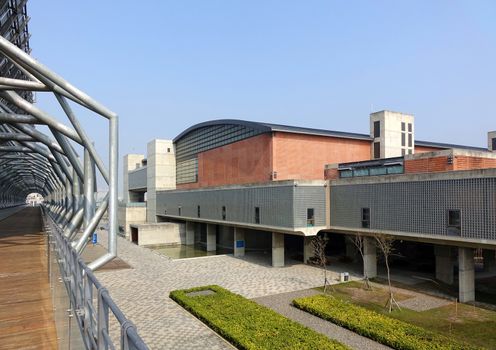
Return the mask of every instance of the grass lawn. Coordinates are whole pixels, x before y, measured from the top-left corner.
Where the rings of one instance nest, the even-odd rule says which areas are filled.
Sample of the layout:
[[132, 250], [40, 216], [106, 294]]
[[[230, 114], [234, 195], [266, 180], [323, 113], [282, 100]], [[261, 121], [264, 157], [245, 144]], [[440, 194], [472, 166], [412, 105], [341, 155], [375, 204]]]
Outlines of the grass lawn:
[[274, 311], [218, 286], [206, 286], [184, 290], [177, 290], [170, 293], [170, 297], [239, 349], [322, 349], [344, 350], [348, 348], [340, 343], [284, 317]]
[[[425, 311], [419, 312], [404, 308], [388, 313], [384, 306], [388, 298], [387, 287], [376, 287], [371, 291], [367, 291], [363, 289], [363, 283], [359, 282], [350, 282], [333, 286], [335, 291], [330, 293], [342, 300], [353, 302], [355, 304], [388, 316], [447, 336], [453, 339], [489, 349], [496, 350], [496, 312], [480, 308], [465, 304], [458, 304], [456, 308], [454, 303], [449, 305]], [[395, 294], [397, 301], [403, 300], [408, 297], [406, 294]]]

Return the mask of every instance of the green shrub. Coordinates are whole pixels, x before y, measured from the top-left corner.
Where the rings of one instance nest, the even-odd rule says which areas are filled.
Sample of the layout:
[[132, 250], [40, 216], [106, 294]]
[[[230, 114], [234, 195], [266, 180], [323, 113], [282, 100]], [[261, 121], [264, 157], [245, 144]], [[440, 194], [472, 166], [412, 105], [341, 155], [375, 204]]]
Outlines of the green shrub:
[[[206, 286], [184, 290], [177, 290], [170, 293], [170, 297], [239, 349], [315, 349], [344, 350], [348, 348], [340, 343], [284, 317], [273, 311], [241, 296], [230, 292], [218, 286]], [[187, 296], [189, 292], [212, 290], [216, 294], [206, 295]]]
[[376, 312], [333, 297], [322, 295], [315, 295], [314, 296], [296, 299], [292, 302], [296, 307], [364, 336], [383, 344], [399, 350], [461, 350], [478, 349], [480, 348], [460, 343], [440, 334], [431, 332], [423, 328], [380, 314]]

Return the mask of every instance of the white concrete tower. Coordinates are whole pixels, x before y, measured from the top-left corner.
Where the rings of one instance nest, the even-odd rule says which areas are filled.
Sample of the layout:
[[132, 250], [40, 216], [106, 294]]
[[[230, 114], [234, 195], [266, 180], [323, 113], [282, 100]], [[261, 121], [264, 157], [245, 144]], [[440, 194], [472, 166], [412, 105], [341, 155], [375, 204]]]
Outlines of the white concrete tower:
[[370, 136], [374, 139], [371, 151], [371, 159], [396, 157], [414, 153], [414, 116], [412, 115], [384, 110], [370, 114]]
[[123, 203], [130, 203], [129, 182], [129, 172], [138, 168], [142, 166], [142, 162], [145, 158], [144, 155], [136, 154], [128, 154], [124, 156], [123, 163]]
[[496, 152], [496, 131], [490, 131], [492, 132], [488, 132], [488, 149], [491, 151]]
[[156, 223], [156, 192], [160, 190], [175, 189], [176, 187], [176, 168], [174, 146], [172, 140], [162, 140], [156, 139], [151, 141], [147, 145], [147, 222], [152, 223]]

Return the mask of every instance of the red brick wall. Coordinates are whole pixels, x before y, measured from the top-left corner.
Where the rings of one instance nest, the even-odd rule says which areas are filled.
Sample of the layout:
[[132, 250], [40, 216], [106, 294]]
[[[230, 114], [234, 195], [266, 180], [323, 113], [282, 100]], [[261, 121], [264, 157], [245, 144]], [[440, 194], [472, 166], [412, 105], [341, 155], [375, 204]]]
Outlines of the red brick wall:
[[263, 134], [203, 152], [198, 154], [198, 183], [180, 184], [176, 186], [179, 189], [220, 186], [224, 185], [266, 182], [270, 180], [270, 174], [272, 170], [272, 138], [270, 134]]
[[442, 148], [426, 147], [424, 146], [415, 146], [415, 153], [419, 153], [432, 152], [442, 150], [444, 149]]
[[334, 180], [339, 178], [339, 173], [338, 169], [325, 169], [324, 176], [325, 180]]
[[366, 140], [359, 140], [329, 137], [276, 132], [273, 139], [273, 170], [277, 172], [277, 180], [297, 179], [320, 180], [324, 180], [324, 168], [326, 164], [349, 162], [366, 160], [370, 160], [371, 142]]
[[496, 168], [496, 159], [479, 157], [461, 156], [455, 156], [453, 160], [452, 164], [448, 164], [448, 156], [443, 156], [441, 157], [437, 157], [413, 160], [406, 160], [404, 164], [405, 168], [405, 173], [415, 173], [438, 172], [442, 172], [456, 170], [472, 170], [479, 169]]

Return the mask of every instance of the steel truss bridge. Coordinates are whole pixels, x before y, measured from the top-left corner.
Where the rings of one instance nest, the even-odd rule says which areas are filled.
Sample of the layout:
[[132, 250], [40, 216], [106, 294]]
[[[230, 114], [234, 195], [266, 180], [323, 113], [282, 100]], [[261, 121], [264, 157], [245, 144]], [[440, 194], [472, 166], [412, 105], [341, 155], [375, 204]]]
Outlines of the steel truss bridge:
[[[107, 291], [98, 281], [92, 271], [102, 266], [116, 257], [118, 188], [118, 118], [116, 114], [31, 57], [29, 48], [28, 17], [26, 13], [26, 0], [0, 1], [0, 120], [0, 210], [25, 204], [27, 194], [38, 193], [44, 197], [42, 212], [51, 252], [56, 254], [61, 276], [67, 288], [72, 311], [80, 329], [85, 347], [89, 349], [147, 349], [133, 324], [128, 320], [112, 300]], [[108, 157], [103, 157], [97, 151], [90, 136], [77, 117], [75, 105], [86, 114], [90, 113], [106, 122], [108, 130]], [[82, 260], [80, 255], [105, 214], [108, 218], [108, 251], [87, 265]], [[57, 117], [35, 106], [33, 97], [35, 93], [51, 95], [61, 108]], [[99, 205], [95, 204], [96, 178], [102, 178], [109, 190]], [[116, 341], [109, 336], [109, 313], [119, 322], [120, 338]]]

